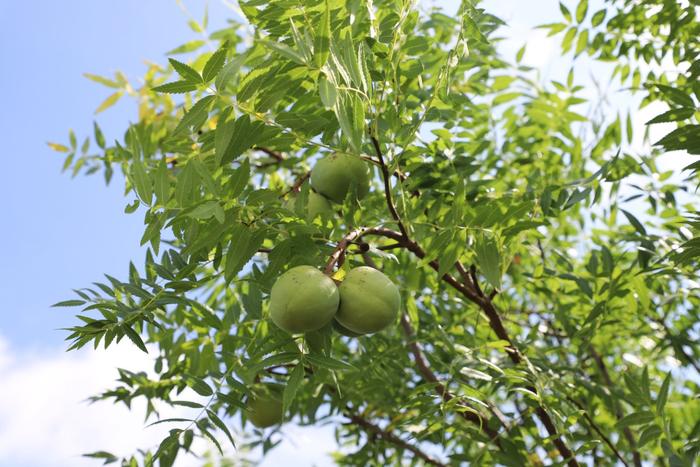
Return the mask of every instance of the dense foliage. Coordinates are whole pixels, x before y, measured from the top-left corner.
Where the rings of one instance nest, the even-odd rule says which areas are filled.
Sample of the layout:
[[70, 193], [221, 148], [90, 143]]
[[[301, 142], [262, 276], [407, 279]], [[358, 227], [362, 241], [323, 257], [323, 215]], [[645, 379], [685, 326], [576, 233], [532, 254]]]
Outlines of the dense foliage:
[[[586, 56], [612, 76], [596, 76], [631, 103], [665, 102], [669, 109], [648, 123], [676, 122], [677, 128], [660, 140], [634, 144], [632, 118], [638, 109], [617, 108], [603, 92], [594, 100], [572, 70], [562, 81], [540, 82], [532, 69], [521, 64], [523, 48], [513, 64], [496, 52], [503, 22], [474, 2], [464, 0], [455, 18], [405, 0], [240, 0], [244, 22], [232, 21], [223, 31], [207, 32], [207, 21], [190, 23], [203, 37], [172, 50], [169, 68], [153, 64], [138, 87], [119, 74], [113, 79], [88, 75], [115, 90], [99, 111], [128, 93], [138, 100], [138, 118], [121, 139], [109, 145], [95, 123], [93, 152], [88, 139], [80, 148], [72, 132], [68, 146], [54, 144], [74, 173], [103, 172], [108, 183], [116, 169], [126, 174], [127, 212], [145, 216], [142, 243], [148, 246], [144, 267], [130, 266], [128, 277], [97, 283], [59, 306], [81, 306], [80, 323], [70, 330], [71, 349], [111, 344], [125, 337], [155, 358], [152, 375], [120, 369], [117, 387], [95, 397], [125, 403], [145, 398], [153, 422], [164, 404], [195, 408], [194, 418], [170, 420], [174, 428], [159, 447], [146, 447], [137, 458], [98, 452], [90, 456], [127, 465], [169, 465], [200, 437], [231, 453], [224, 442], [272, 449], [279, 440], [276, 412], [255, 415], [259, 429], [250, 425], [252, 401], [281, 400], [285, 423], [334, 425], [341, 449], [334, 459], [340, 465], [584, 465], [692, 465], [700, 447], [698, 287], [694, 279], [700, 248], [700, 217], [694, 214], [697, 163], [684, 172], [661, 171], [657, 162], [667, 151], [680, 150], [678, 160], [700, 152], [698, 6], [675, 0], [607, 0], [602, 10], [590, 12], [587, 0], [560, 5], [562, 22], [541, 26], [557, 37], [572, 64]], [[275, 326], [269, 316], [269, 293], [279, 275], [299, 265], [311, 265], [340, 283], [350, 270], [364, 264], [381, 270], [401, 291], [401, 311], [392, 326], [373, 334], [349, 338], [330, 323], [316, 331], [292, 335]], [[346, 155], [372, 169], [369, 195], [352, 182], [343, 200], [322, 200], [308, 177], [317, 160], [332, 153]], [[262, 385], [276, 394], [255, 394]]]

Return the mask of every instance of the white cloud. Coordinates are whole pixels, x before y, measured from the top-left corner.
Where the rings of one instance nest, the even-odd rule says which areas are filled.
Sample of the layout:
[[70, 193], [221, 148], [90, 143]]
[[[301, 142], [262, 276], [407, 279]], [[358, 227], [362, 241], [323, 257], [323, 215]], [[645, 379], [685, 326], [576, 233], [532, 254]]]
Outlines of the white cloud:
[[[151, 358], [126, 341], [105, 351], [88, 349], [67, 353], [61, 348], [34, 351], [18, 350], [0, 336], [0, 465], [43, 467], [76, 467], [101, 465], [98, 461], [81, 457], [82, 453], [105, 450], [121, 456], [135, 453], [137, 449], [157, 446], [172, 425], [162, 424], [146, 428], [144, 420], [144, 404], [134, 404], [132, 412], [124, 406], [102, 401], [92, 404], [86, 402], [87, 398], [113, 386], [117, 375], [116, 368], [120, 367], [135, 371], [149, 371], [152, 367]], [[268, 455], [261, 465], [316, 466], [333, 465], [328, 454], [336, 448], [332, 427], [300, 427], [289, 424], [283, 428], [284, 441]], [[161, 413], [163, 417], [179, 417], [193, 415], [190, 409], [177, 410], [165, 407]], [[175, 464], [179, 467], [200, 466], [203, 462], [191, 456], [181, 456]], [[201, 441], [194, 450], [202, 454], [208, 447]], [[253, 450], [251, 454], [260, 458], [260, 450]]]

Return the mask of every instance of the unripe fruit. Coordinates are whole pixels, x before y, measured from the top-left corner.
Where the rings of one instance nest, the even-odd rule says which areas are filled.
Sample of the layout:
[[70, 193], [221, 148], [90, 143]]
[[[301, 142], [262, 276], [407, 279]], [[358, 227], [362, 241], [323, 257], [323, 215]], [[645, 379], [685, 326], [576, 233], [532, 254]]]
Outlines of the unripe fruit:
[[[312, 220], [319, 216], [329, 216], [333, 214], [333, 210], [331, 202], [323, 196], [309, 190], [307, 204], [304, 210], [307, 220]], [[297, 200], [296, 196], [290, 196], [283, 204], [284, 208], [294, 212], [296, 209], [295, 205]]]
[[340, 305], [336, 319], [342, 326], [355, 333], [368, 334], [382, 330], [394, 322], [401, 306], [400, 294], [395, 284], [383, 273], [371, 267], [362, 266], [350, 270], [339, 287], [340, 295]]
[[273, 322], [280, 328], [290, 333], [297, 333], [313, 331], [319, 329], [328, 324], [338, 310], [339, 300], [339, 292], [333, 280], [312, 266], [299, 266], [291, 269], [280, 276], [272, 287], [270, 298], [270, 315]]
[[311, 172], [311, 184], [316, 191], [330, 200], [338, 203], [342, 203], [346, 196], [352, 185], [355, 185], [358, 198], [360, 199], [367, 195], [369, 188], [369, 169], [364, 161], [358, 157], [346, 154], [334, 153], [323, 158], [316, 163]]
[[327, 216], [333, 214], [333, 209], [331, 203], [323, 196], [312, 191], [310, 191], [308, 196], [307, 213], [310, 220], [314, 219], [318, 216]]
[[333, 319], [332, 324], [334, 330], [338, 333], [345, 336], [350, 337], [358, 337], [362, 335], [362, 334], [354, 332], [348, 329], [341, 324], [339, 323], [337, 319]]
[[280, 395], [281, 390], [276, 387], [268, 387], [258, 391], [249, 397], [246, 407], [246, 413], [249, 420], [258, 428], [266, 428], [280, 423], [283, 419], [283, 406]]

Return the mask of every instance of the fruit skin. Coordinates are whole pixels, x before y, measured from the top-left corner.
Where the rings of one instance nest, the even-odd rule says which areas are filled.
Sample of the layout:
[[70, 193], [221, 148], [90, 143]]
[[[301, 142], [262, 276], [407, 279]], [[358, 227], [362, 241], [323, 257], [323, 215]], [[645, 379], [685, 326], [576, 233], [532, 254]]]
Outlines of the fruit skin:
[[[309, 191], [308, 195], [307, 204], [304, 210], [307, 220], [312, 220], [319, 216], [326, 217], [333, 215], [334, 211], [331, 202], [323, 196], [313, 191]], [[293, 212], [296, 212], [296, 206], [297, 196], [289, 196], [283, 204], [284, 208]]]
[[350, 337], [358, 337], [362, 335], [361, 333], [357, 333], [350, 330], [345, 327], [341, 324], [339, 323], [337, 319], [333, 319], [332, 322], [333, 329], [338, 333], [345, 336]]
[[272, 321], [280, 328], [292, 334], [317, 330], [329, 323], [338, 310], [340, 296], [339, 291], [333, 280], [314, 267], [305, 265], [292, 268], [278, 278], [271, 290], [269, 310]]
[[246, 415], [253, 425], [259, 428], [266, 428], [281, 423], [284, 415], [283, 410], [283, 406], [278, 388], [264, 388], [263, 390], [259, 390], [254, 394], [249, 397], [246, 407]]
[[310, 178], [311, 184], [316, 191], [330, 200], [338, 203], [342, 203], [351, 187], [351, 184], [355, 184], [358, 198], [360, 199], [367, 195], [369, 188], [369, 168], [363, 160], [356, 156], [346, 154], [334, 153], [319, 160], [312, 169]]
[[394, 322], [398, 314], [401, 304], [401, 299], [399, 291], [395, 284], [383, 273], [371, 267], [362, 266], [350, 270], [339, 287], [340, 295], [340, 305], [336, 319], [342, 326], [355, 333], [368, 334], [380, 331]]
[[331, 204], [328, 199], [323, 196], [312, 191], [310, 191], [308, 196], [307, 211], [308, 219], [312, 220], [319, 216], [328, 216], [333, 214], [333, 209]]

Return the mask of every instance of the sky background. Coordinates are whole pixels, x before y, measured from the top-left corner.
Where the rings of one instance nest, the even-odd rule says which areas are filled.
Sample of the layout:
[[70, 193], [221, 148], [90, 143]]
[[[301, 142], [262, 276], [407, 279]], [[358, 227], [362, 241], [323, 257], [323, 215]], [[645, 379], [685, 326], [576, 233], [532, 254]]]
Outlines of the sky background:
[[[95, 117], [94, 110], [111, 91], [82, 77], [83, 71], [108, 76], [119, 70], [135, 81], [146, 69], [145, 60], [167, 63], [164, 52], [198, 36], [187, 27], [187, 17], [174, 0], [66, 0], [61, 2], [0, 0], [0, 56], [3, 66], [0, 81], [4, 101], [0, 111], [0, 128], [4, 129], [2, 158], [5, 176], [0, 186], [0, 199], [7, 201], [0, 232], [0, 245], [4, 245], [0, 275], [0, 296], [4, 300], [0, 313], [0, 466], [26, 467], [99, 465], [80, 458], [81, 453], [104, 449], [123, 455], [158, 443], [167, 427], [144, 428], [143, 413], [138, 406], [133, 412], [104, 403], [88, 405], [83, 400], [110, 385], [117, 376], [115, 367], [149, 370], [150, 360], [128, 343], [99, 351], [65, 352], [63, 328], [75, 323], [71, 309], [50, 309], [51, 304], [71, 297], [71, 289], [84, 287], [103, 278], [102, 273], [124, 278], [130, 259], [140, 265], [144, 254], [138, 243], [142, 232], [142, 213], [124, 215], [123, 180], [118, 176], [106, 187], [102, 175], [72, 178], [60, 172], [64, 157], [48, 149], [46, 141], [66, 143], [68, 130], [74, 129], [80, 142], [92, 132], [92, 120], [98, 121], [108, 140], [120, 139], [128, 123], [136, 118], [134, 102], [126, 99]], [[510, 24], [502, 33], [511, 38], [500, 45], [504, 54], [511, 57], [524, 42], [529, 43], [524, 62], [541, 70], [541, 78], [565, 76], [570, 58], [560, 59], [557, 39], [548, 39], [543, 31], [531, 28], [560, 18], [556, 1], [489, 0], [484, 6]], [[326, 453], [335, 446], [332, 430], [325, 428], [303, 429], [289, 426], [284, 429], [286, 440], [263, 465], [331, 465]], [[210, 30], [219, 29], [234, 13], [219, 0], [209, 1]], [[185, 6], [196, 19], [202, 18], [205, 2], [186, 0]], [[659, 109], [653, 108], [634, 117], [637, 129]], [[582, 59], [580, 78], [598, 70]], [[441, 2], [448, 11], [455, 11], [455, 1]], [[191, 460], [177, 465], [199, 465]]]

